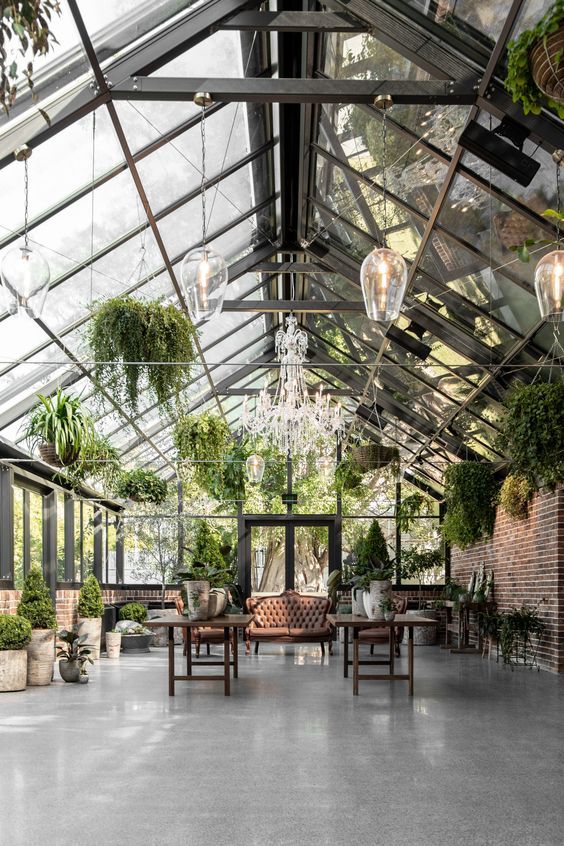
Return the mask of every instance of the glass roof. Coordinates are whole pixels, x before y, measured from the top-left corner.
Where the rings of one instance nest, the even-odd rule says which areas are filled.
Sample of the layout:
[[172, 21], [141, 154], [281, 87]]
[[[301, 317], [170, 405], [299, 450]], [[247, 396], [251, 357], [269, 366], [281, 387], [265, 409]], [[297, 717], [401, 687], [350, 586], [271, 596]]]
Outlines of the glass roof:
[[[189, 409], [222, 411], [234, 431], [240, 427], [243, 389], [277, 384], [274, 339], [294, 291], [294, 309], [309, 338], [308, 380], [339, 391], [350, 431], [399, 444], [409, 478], [440, 492], [444, 464], [467, 457], [503, 462], [497, 438], [501, 402], [513, 383], [531, 380], [554, 343], [553, 331], [540, 320], [533, 287], [534, 262], [521, 264], [509, 247], [527, 238], [551, 237], [554, 229], [540, 214], [556, 202], [552, 151], [563, 124], [553, 116], [539, 115], [522, 148], [542, 166], [526, 188], [458, 145], [469, 119], [494, 132], [504, 117], [502, 83], [510, 1], [441, 3], [420, 0], [336, 3], [371, 32], [293, 33], [222, 29], [225, 19], [249, 4], [158, 0], [64, 1], [53, 25], [59, 43], [35, 64], [35, 101], [23, 81], [10, 114], [0, 116], [0, 257], [22, 238], [24, 218], [23, 168], [11, 154], [22, 141], [34, 148], [29, 164], [29, 237], [50, 262], [51, 281], [44, 312], [37, 321], [10, 316], [0, 298], [0, 437], [22, 445], [22, 427], [38, 391], [52, 393], [62, 384], [80, 394], [128, 466], [153, 466], [168, 477], [174, 475], [173, 419], [144, 397], [134, 418], [101, 394], [93, 382], [87, 335], [92, 305], [122, 293], [179, 304], [175, 288], [183, 256], [201, 241], [201, 154], [200, 112], [190, 99], [123, 99], [114, 92], [140, 74], [163, 86], [170, 77], [247, 81], [296, 76], [361, 82], [365, 80], [482, 82], [473, 103], [397, 103], [387, 113], [384, 173], [383, 116], [370, 102], [296, 104], [258, 97], [218, 101], [205, 113], [208, 239], [230, 265], [227, 301], [285, 300], [278, 311], [241, 310], [229, 305], [219, 318], [197, 327], [203, 357], [196, 362], [183, 399]], [[384, 240], [407, 259], [410, 283], [402, 313], [393, 326], [372, 324], [362, 309], [339, 308], [337, 303], [361, 303], [359, 269], [364, 256]], [[549, 3], [525, 2], [512, 35], [531, 24]], [[415, 47], [414, 35], [433, 42], [433, 53]], [[327, 314], [307, 308], [323, 302], [336, 303]], [[528, 132], [532, 125], [512, 107], [511, 114]], [[294, 47], [301, 38], [301, 70]], [[483, 99], [486, 83], [497, 96]]]

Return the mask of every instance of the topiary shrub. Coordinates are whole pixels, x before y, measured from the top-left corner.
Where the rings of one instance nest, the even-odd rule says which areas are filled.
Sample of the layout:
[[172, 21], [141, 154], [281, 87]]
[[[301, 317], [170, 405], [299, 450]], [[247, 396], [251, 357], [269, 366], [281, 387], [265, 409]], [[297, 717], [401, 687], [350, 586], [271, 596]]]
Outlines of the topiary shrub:
[[513, 474], [524, 477], [536, 491], [543, 484], [552, 489], [559, 483], [564, 481], [564, 381], [553, 383], [536, 383], [520, 387], [511, 393], [506, 402], [507, 411], [502, 424], [501, 444], [511, 459], [511, 470]]
[[525, 519], [528, 515], [528, 504], [534, 491], [532, 486], [527, 479], [521, 476], [513, 475], [508, 475], [504, 481], [501, 488], [499, 498], [499, 504], [508, 515], [518, 519]]
[[390, 558], [387, 543], [378, 520], [373, 520], [366, 536], [360, 538], [356, 545], [355, 550], [357, 561], [354, 571], [356, 576], [366, 576], [366, 583], [370, 579], [390, 579], [393, 575], [393, 568]]
[[32, 629], [55, 629], [57, 624], [55, 610], [50, 593], [41, 571], [38, 567], [32, 567], [25, 579], [21, 598], [18, 608], [18, 614], [30, 622]]
[[32, 631], [31, 623], [24, 617], [17, 615], [0, 615], [0, 650], [19, 650], [24, 648], [30, 642]]
[[103, 605], [102, 594], [99, 582], [93, 574], [88, 576], [80, 590], [78, 604], [78, 616], [84, 618], [95, 618], [102, 617], [104, 608]]
[[146, 621], [148, 612], [146, 608], [139, 603], [133, 602], [125, 605], [119, 610], [119, 619], [122, 620], [132, 621], [141, 625]]
[[495, 505], [497, 498], [497, 485], [490, 465], [476, 462], [464, 461], [448, 466], [444, 476], [446, 512], [442, 528], [443, 534], [446, 541], [463, 549], [483, 538], [492, 536], [495, 520]]

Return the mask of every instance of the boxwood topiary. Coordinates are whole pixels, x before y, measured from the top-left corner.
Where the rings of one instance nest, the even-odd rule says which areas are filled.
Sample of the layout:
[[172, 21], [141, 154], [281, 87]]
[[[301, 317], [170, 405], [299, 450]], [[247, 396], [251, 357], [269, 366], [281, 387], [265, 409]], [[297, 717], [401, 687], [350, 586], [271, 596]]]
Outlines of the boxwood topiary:
[[444, 477], [446, 512], [442, 529], [445, 540], [463, 549], [483, 538], [492, 536], [495, 520], [495, 505], [497, 498], [497, 485], [490, 465], [476, 462], [463, 461], [449, 466], [446, 471]]
[[78, 616], [84, 618], [95, 618], [102, 617], [104, 609], [100, 585], [95, 576], [92, 574], [88, 576], [80, 590], [79, 594], [78, 609]]
[[41, 571], [38, 567], [32, 567], [26, 577], [20, 602], [18, 606], [18, 614], [30, 622], [32, 629], [55, 629], [57, 624], [55, 611], [50, 593]]
[[133, 602], [125, 605], [119, 610], [119, 619], [122, 620], [132, 621], [142, 625], [147, 618], [147, 609], [139, 603]]
[[0, 650], [19, 650], [24, 648], [30, 642], [32, 631], [31, 623], [24, 617], [17, 615], [0, 615]]

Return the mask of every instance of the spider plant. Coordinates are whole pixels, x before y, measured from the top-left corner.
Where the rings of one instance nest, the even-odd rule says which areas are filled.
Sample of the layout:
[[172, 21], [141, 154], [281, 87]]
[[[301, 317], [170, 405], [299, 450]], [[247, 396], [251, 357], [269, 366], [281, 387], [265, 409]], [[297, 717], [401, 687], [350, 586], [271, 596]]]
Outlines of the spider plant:
[[38, 394], [39, 403], [32, 412], [24, 434], [31, 448], [43, 443], [52, 443], [59, 458], [64, 464], [73, 461], [80, 456], [85, 456], [93, 442], [94, 432], [92, 420], [89, 413], [83, 408], [79, 397], [72, 397], [59, 388], [55, 396], [51, 397]]

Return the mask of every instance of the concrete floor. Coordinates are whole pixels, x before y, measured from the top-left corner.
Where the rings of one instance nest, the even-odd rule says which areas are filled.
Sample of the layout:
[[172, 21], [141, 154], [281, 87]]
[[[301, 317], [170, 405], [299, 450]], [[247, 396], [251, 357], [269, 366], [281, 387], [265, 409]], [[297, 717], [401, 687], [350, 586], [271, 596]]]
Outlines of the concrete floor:
[[409, 699], [405, 682], [361, 682], [360, 696], [353, 699], [350, 680], [344, 680], [338, 654], [323, 664], [318, 647], [280, 647], [263, 645], [260, 656], [241, 657], [240, 676], [229, 699], [223, 696], [221, 682], [178, 683], [176, 698], [167, 697], [165, 650], [111, 662], [103, 658], [86, 686], [54, 684], [0, 697], [0, 846], [162, 846], [319, 846], [443, 846], [561, 846], [564, 842], [564, 678], [522, 669], [511, 672], [473, 656], [451, 655], [432, 647], [416, 647], [415, 698]]

